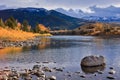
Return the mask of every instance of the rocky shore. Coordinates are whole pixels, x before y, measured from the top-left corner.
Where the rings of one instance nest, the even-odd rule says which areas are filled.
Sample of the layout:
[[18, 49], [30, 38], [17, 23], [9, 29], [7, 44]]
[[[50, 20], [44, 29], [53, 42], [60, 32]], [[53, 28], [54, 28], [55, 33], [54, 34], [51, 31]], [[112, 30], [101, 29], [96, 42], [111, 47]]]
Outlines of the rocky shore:
[[[96, 79], [96, 77], [98, 77], [102, 75], [107, 74], [105, 72], [98, 68], [94, 67], [96, 70], [93, 69], [93, 71], [91, 70], [90, 69], [92, 68], [88, 67], [90, 68], [88, 69], [87, 67], [88, 73], [84, 73], [80, 71], [79, 70], [75, 72], [65, 71], [66, 67], [51, 67], [53, 68], [43, 65], [45, 66], [41, 65], [37, 64], [39, 65], [32, 65], [34, 66], [30, 69], [31, 68], [25, 69], [17, 70], [13, 67], [14, 68], [5, 67], [5, 69], [1, 70], [0, 71], [0, 80], [62, 80], [61, 78], [64, 77], [63, 80], [73, 80], [75, 79], [75, 76], [79, 77], [79, 79], [91, 80], [91, 78], [93, 78], [92, 80]], [[116, 79], [116, 77], [114, 76], [116, 73], [115, 69], [112, 67], [110, 67], [108, 72], [107, 73], [108, 75], [103, 77], [105, 77], [105, 80], [114, 79]], [[59, 78], [58, 75], [55, 74], [63, 74], [61, 75], [63, 76], [59, 75]], [[90, 71], [90, 74], [88, 70], [92, 71], [92, 74]], [[42, 63], [45, 64], [49, 64], [49, 62], [47, 63]], [[103, 79], [101, 76], [100, 79]], [[78, 80], [77, 78], [76, 80]]]
[[17, 47], [30, 46], [37, 45], [41, 44], [41, 40], [40, 42], [41, 38], [39, 35], [38, 37], [36, 37], [33, 39], [31, 39], [23, 41], [16, 41], [4, 40], [0, 40], [0, 49], [7, 47]]
[[[116, 72], [114, 68], [113, 67], [109, 67], [107, 72], [108, 73], [104, 72], [105, 66], [101, 66], [89, 67], [84, 66], [86, 67], [80, 65], [82, 70], [83, 71], [76, 70], [78, 71], [73, 72], [69, 71], [67, 71], [67, 67], [59, 66], [55, 67], [57, 66], [53, 66], [51, 67], [47, 65], [50, 64], [57, 64], [56, 62], [52, 62], [47, 61], [43, 62], [36, 62], [36, 64], [31, 67], [33, 68], [20, 68], [20, 70], [18, 70], [14, 67], [6, 67], [3, 69], [1, 70], [0, 68], [0, 80], [80, 80], [78, 79], [82, 80], [80, 79], [90, 80], [94, 80], [98, 79], [95, 77], [97, 77], [102, 80], [116, 79], [116, 75], [115, 77]], [[95, 55], [94, 58], [90, 57], [90, 59], [98, 60], [100, 59], [96, 59]], [[74, 78], [77, 76], [79, 78]], [[88, 57], [89, 59], [89, 56]]]

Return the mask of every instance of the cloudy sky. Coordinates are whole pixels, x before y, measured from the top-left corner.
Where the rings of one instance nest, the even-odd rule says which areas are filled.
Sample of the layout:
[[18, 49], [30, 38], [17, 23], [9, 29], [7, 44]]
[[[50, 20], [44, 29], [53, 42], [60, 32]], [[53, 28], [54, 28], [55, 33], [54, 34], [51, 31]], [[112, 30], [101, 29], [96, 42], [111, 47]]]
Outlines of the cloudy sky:
[[59, 8], [70, 9], [68, 8], [76, 9], [80, 9], [84, 10], [91, 6], [98, 5], [96, 6], [103, 7], [107, 7], [111, 5], [115, 6], [120, 7], [120, 0], [0, 0], [0, 6], [2, 9], [7, 8], [12, 8], [27, 7], [35, 7], [39, 8], [43, 7], [41, 8], [52, 9]]

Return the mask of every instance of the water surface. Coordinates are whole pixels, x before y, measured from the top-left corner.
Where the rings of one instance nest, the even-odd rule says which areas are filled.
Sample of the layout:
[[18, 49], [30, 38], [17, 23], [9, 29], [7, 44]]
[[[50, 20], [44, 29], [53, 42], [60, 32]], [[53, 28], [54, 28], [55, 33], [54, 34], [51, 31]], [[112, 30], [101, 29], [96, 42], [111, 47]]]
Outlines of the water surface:
[[[120, 38], [113, 38], [107, 39], [98, 37], [82, 36], [53, 36], [51, 37], [45, 37], [41, 38], [41, 44], [36, 46], [29, 46], [13, 48], [13, 47], [2, 49], [0, 51], [0, 68], [2, 69], [5, 67], [14, 67], [18, 69], [25, 68], [32, 68], [33, 66], [34, 65], [39, 63], [35, 63], [37, 62], [41, 62], [39, 64], [42, 64], [42, 62], [47, 61], [51, 62], [48, 64], [46, 64], [46, 66], [53, 67], [63, 67], [65, 68], [63, 73], [57, 73], [56, 73], [52, 75], [56, 75], [58, 80], [64, 80], [66, 77], [64, 73], [69, 72], [73, 75], [69, 78], [68, 76], [67, 80], [82, 80], [79, 75], [76, 75], [72, 73], [79, 72], [80, 72], [88, 75], [86, 79], [87, 80], [97, 80], [95, 79], [102, 80], [107, 80], [106, 77], [108, 75], [109, 67], [115, 67], [113, 68], [117, 71], [115, 75], [114, 73], [114, 77], [116, 77], [116, 80], [120, 80], [119, 73], [120, 75]], [[101, 55], [105, 57], [106, 61], [106, 66], [102, 68], [100, 68], [104, 73], [100, 75], [94, 76], [93, 75], [94, 71], [91, 69], [85, 69], [81, 68], [80, 63], [81, 59], [89, 55]], [[93, 73], [88, 72], [91, 70], [93, 71]], [[55, 62], [57, 63], [54, 63]]]

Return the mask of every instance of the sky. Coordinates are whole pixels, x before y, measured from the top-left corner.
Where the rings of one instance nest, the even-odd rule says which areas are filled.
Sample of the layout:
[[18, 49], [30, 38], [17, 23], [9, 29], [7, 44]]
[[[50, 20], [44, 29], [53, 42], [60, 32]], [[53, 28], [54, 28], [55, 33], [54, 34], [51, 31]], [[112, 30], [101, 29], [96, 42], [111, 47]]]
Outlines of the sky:
[[0, 0], [0, 7], [1, 9], [8, 8], [14, 8], [29, 7], [44, 8], [49, 9], [62, 8], [67, 9], [71, 8], [73, 9], [77, 9], [88, 10], [89, 8], [90, 7], [95, 5], [99, 7], [107, 7], [111, 5], [115, 6], [120, 7], [120, 0]]

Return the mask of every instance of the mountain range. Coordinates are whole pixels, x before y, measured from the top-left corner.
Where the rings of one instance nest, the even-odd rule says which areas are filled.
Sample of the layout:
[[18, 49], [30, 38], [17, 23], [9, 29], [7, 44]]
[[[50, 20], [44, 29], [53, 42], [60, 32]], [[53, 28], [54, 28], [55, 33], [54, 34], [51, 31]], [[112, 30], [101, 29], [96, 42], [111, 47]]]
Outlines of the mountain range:
[[26, 8], [10, 9], [0, 10], [0, 19], [1, 17], [4, 21], [5, 20], [12, 16], [20, 22], [21, 22], [22, 24], [23, 20], [27, 20], [32, 27], [33, 28], [35, 27], [37, 23], [39, 23], [45, 25], [47, 27], [48, 27], [53, 30], [56, 29], [74, 29], [83, 24], [89, 22], [88, 20], [77, 18], [71, 17], [64, 14], [56, 11], [54, 10], [47, 10], [43, 8], [32, 8], [28, 7], [30, 8]]
[[111, 5], [112, 6], [109, 6], [105, 8], [103, 8], [95, 6], [89, 7], [89, 10], [92, 12], [85, 12], [79, 9], [75, 10], [72, 9], [66, 10], [62, 8], [60, 8], [54, 9], [57, 11], [70, 16], [78, 18], [82, 18], [88, 20], [98, 21], [103, 22], [120, 22], [120, 7], [116, 7]]
[[120, 20], [120, 7], [110, 6], [105, 8], [101, 8], [96, 6], [89, 7], [89, 8], [91, 11], [91, 13], [87, 12], [85, 12], [79, 9], [75, 10], [72, 9], [66, 10], [62, 8], [58, 8], [54, 10], [49, 10], [42, 8], [34, 8], [30, 7], [26, 8], [10, 9], [4, 9], [3, 10], [4, 6], [1, 6], [2, 9], [0, 9], [0, 19], [1, 17], [4, 21], [5, 20], [12, 16], [16, 19], [21, 23], [24, 21], [22, 20], [27, 20], [32, 27], [33, 28], [35, 27], [37, 23], [39, 23], [45, 25], [47, 27], [48, 27], [53, 30], [66, 29], [74, 29], [78, 27], [87, 23], [96, 22], [94, 21], [105, 22], [118, 22], [119, 24]]

